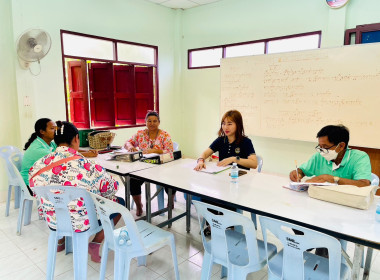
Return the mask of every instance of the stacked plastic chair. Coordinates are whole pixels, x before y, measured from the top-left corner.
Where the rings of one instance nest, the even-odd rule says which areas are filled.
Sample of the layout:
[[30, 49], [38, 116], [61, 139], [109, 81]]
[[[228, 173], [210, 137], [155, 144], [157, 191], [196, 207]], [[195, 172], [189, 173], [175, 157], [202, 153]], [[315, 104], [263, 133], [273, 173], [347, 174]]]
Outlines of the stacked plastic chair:
[[24, 219], [25, 226], [31, 223], [31, 218], [33, 205], [33, 201], [36, 201], [34, 197], [30, 193], [20, 173], [20, 168], [22, 160], [22, 155], [16, 153], [9, 158], [10, 162], [13, 173], [14, 182], [20, 189], [20, 203], [18, 219], [17, 228], [17, 235], [21, 234], [22, 223]]
[[[4, 161], [8, 178], [8, 195], [6, 205], [6, 209], [5, 216], [9, 216], [10, 200], [11, 200], [12, 188], [14, 188], [15, 196], [14, 195], [15, 201], [15, 209], [18, 209], [20, 204], [20, 188], [15, 178], [15, 174], [13, 170], [13, 167], [11, 166], [10, 157], [15, 154], [22, 156], [22, 152], [17, 148], [13, 146], [2, 146], [4, 147], [0, 147], [0, 157], [2, 157]], [[21, 170], [21, 161], [19, 165], [16, 166], [20, 169], [17, 170]]]
[[[245, 279], [249, 273], [261, 270], [265, 266], [267, 262], [264, 242], [256, 239], [256, 230], [252, 220], [236, 212], [198, 201], [193, 201], [196, 208], [201, 229], [204, 229], [205, 219], [211, 227], [211, 239], [206, 239], [202, 230], [201, 230], [204, 249], [204, 256], [202, 265], [201, 280], [210, 279], [211, 275], [212, 267], [214, 263], [227, 267], [227, 275], [228, 279]], [[275, 245], [268, 243], [268, 260], [276, 254], [277, 250]], [[231, 228], [237, 226], [243, 226], [244, 234]]]
[[[179, 279], [178, 263], [177, 259], [174, 235], [153, 225], [142, 220], [135, 222], [133, 217], [129, 211], [123, 206], [112, 201], [91, 193], [94, 202], [105, 233], [105, 239], [102, 252], [100, 275], [100, 280], [105, 279], [105, 274], [108, 255], [108, 250], [113, 250], [115, 254], [114, 265], [114, 280], [129, 279], [129, 272], [131, 260], [137, 256], [138, 261], [138, 265], [146, 265], [146, 256], [155, 251], [165, 246], [170, 246], [174, 267], [175, 275], [175, 279]], [[124, 227], [116, 229], [113, 228], [113, 223], [109, 216], [115, 213], [120, 213], [125, 223]], [[119, 235], [121, 230], [127, 230], [130, 239], [128, 244], [120, 245], [118, 241]]]
[[[331, 280], [346, 279], [350, 279], [350, 268], [341, 259], [341, 245], [337, 239], [328, 235], [309, 229], [293, 224], [265, 217], [260, 216], [260, 223], [267, 252], [268, 264], [268, 280], [300, 280], [309, 279], [322, 280], [327, 279]], [[268, 235], [267, 231], [271, 232], [280, 240], [284, 247], [276, 256], [270, 259], [271, 253], [268, 241]], [[306, 251], [311, 248], [322, 248], [328, 248], [329, 258], [322, 257]], [[293, 228], [303, 233], [303, 234], [294, 235]]]
[[[88, 247], [88, 243], [90, 236], [102, 230], [102, 228], [99, 224], [94, 204], [89, 192], [85, 189], [73, 187], [66, 187], [59, 185], [51, 185], [53, 186], [34, 187], [33, 190], [39, 198], [43, 197], [49, 201], [54, 205], [57, 225], [57, 230], [52, 230], [51, 228], [48, 244], [48, 255], [46, 279], [54, 279], [54, 275], [58, 240], [63, 237], [65, 237], [65, 241], [66, 253], [73, 252], [74, 276], [74, 280], [80, 280], [87, 279]], [[86, 208], [90, 226], [89, 230], [82, 232], [75, 232], [71, 223], [71, 218], [68, 206], [69, 202], [79, 198], [83, 198]]]

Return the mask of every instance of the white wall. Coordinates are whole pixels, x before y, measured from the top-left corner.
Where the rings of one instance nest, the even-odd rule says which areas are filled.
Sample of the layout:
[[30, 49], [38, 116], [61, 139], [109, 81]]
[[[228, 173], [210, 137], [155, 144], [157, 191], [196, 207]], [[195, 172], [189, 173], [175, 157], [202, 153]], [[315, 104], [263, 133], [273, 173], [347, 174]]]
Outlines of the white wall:
[[[330, 9], [324, 1], [300, 1], [296, 0], [278, 1], [244, 0], [226, 0], [184, 11], [183, 22], [182, 65], [183, 71], [182, 80], [183, 108], [186, 113], [183, 122], [183, 147], [188, 155], [196, 158], [208, 146], [215, 137], [220, 124], [220, 117], [225, 112], [220, 112], [220, 68], [216, 68], [187, 70], [187, 49], [196, 48], [268, 38], [322, 30], [322, 47], [331, 47], [343, 45], [344, 33], [345, 29], [354, 27], [358, 24], [363, 24], [380, 22], [380, 14], [376, 13], [380, 8], [380, 2], [375, 0], [353, 1], [343, 8], [339, 9]], [[314, 151], [315, 143], [260, 137], [249, 135], [252, 140], [257, 153], [264, 157], [264, 171], [286, 174], [294, 168], [294, 159], [300, 163], [306, 161]]]
[[[323, 0], [303, 1], [294, 0], [280, 1], [245, 0], [226, 0], [187, 10], [173, 10], [142, 0], [67, 0], [63, 1], [41, 0], [12, 0], [0, 2], [0, 91], [1, 97], [0, 110], [2, 119], [0, 126], [2, 133], [0, 137], [0, 145], [12, 144], [21, 147], [32, 132], [34, 123], [39, 117], [49, 117], [55, 120], [66, 118], [60, 40], [60, 29], [155, 45], [159, 46], [159, 83], [161, 126], [172, 134], [174, 140], [180, 143], [183, 153], [187, 156], [197, 157], [214, 139], [219, 126], [221, 112], [219, 108], [220, 90], [220, 68], [197, 70], [187, 70], [187, 49], [232, 43], [320, 30], [322, 31], [322, 47], [341, 46], [343, 42], [344, 30], [357, 25], [380, 22], [380, 1], [372, 0], [350, 1], [346, 7], [336, 10], [330, 9]], [[264, 155], [264, 170], [286, 174], [293, 167], [295, 158], [300, 162], [304, 161], [312, 154], [315, 143], [257, 137], [250, 135], [258, 154]], [[15, 50], [15, 43], [20, 34], [30, 28], [42, 28], [52, 36], [52, 50], [41, 62], [42, 71], [40, 75], [35, 77], [18, 66]], [[119, 129], [114, 144], [121, 144], [137, 129]], [[5, 178], [0, 172], [0, 201], [5, 197]], [[29, 96], [32, 104], [28, 108], [23, 105], [24, 96]], [[37, 70], [34, 64], [32, 70]]]
[[[159, 50], [159, 82], [160, 108], [162, 120], [162, 128], [173, 132], [173, 137], [177, 136], [175, 132], [179, 130], [180, 123], [171, 118], [171, 114], [179, 112], [175, 105], [175, 101], [178, 97], [178, 92], [174, 92], [175, 80], [174, 66], [175, 38], [175, 11], [146, 1], [136, 0], [84, 0], [80, 1], [72, 0], [59, 1], [41, 0], [30, 1], [26, 0], [13, 0], [13, 30], [15, 39], [26, 30], [32, 28], [40, 28], [47, 31], [50, 35], [52, 40], [52, 47], [47, 56], [41, 60], [41, 75], [33, 76], [29, 72], [16, 67], [17, 88], [19, 101], [21, 141], [25, 142], [32, 131], [35, 120], [41, 117], [48, 117], [54, 120], [66, 119], [60, 35], [61, 29], [135, 42], [157, 45]], [[121, 144], [137, 129], [116, 129], [117, 136], [114, 143]], [[21, 101], [26, 96], [30, 96], [32, 104], [30, 108], [24, 108]], [[36, 72], [37, 65], [33, 64], [33, 68]]]
[[[15, 71], [14, 58], [16, 54], [13, 43], [11, 5], [11, 1], [0, 1], [0, 87], [0, 112], [1, 116], [0, 127], [0, 146], [9, 145], [17, 146], [21, 148], [21, 143], [19, 139], [19, 125], [17, 105], [17, 94], [15, 82]], [[0, 202], [5, 199], [8, 189], [6, 175], [2, 160], [0, 160]]]

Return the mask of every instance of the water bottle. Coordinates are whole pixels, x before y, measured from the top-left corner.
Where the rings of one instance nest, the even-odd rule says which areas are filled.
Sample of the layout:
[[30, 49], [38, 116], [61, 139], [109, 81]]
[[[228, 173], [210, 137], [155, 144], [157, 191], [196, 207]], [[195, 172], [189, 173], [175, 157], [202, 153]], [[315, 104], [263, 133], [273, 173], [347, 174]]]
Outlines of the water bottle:
[[237, 184], [238, 182], [238, 174], [239, 170], [237, 164], [238, 163], [233, 163], [230, 174], [231, 174], [231, 183], [233, 183]]
[[129, 245], [127, 246], [131, 245], [131, 241], [127, 230], [125, 229], [121, 229], [119, 234], [118, 241], [118, 242], [120, 246]]
[[375, 217], [376, 221], [380, 223], [380, 202], [379, 202], [376, 207], [376, 212]]

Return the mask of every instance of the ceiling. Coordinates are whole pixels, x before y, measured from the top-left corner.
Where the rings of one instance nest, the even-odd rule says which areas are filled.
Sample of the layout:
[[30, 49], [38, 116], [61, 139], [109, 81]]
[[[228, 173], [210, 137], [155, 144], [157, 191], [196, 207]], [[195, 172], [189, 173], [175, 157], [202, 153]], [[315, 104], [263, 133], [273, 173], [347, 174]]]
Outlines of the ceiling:
[[203, 5], [211, 3], [221, 1], [219, 0], [146, 0], [169, 8], [178, 9], [187, 9]]

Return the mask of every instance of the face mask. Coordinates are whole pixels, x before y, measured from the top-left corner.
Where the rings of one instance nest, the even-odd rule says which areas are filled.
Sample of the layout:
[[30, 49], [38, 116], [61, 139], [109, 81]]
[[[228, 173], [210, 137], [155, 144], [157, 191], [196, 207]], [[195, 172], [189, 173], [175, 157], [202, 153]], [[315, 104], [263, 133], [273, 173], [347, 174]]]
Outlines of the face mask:
[[327, 153], [320, 152], [320, 155], [326, 159], [328, 161], [332, 161], [336, 159], [338, 155], [339, 154], [335, 151], [337, 150], [329, 150], [329, 152]]

